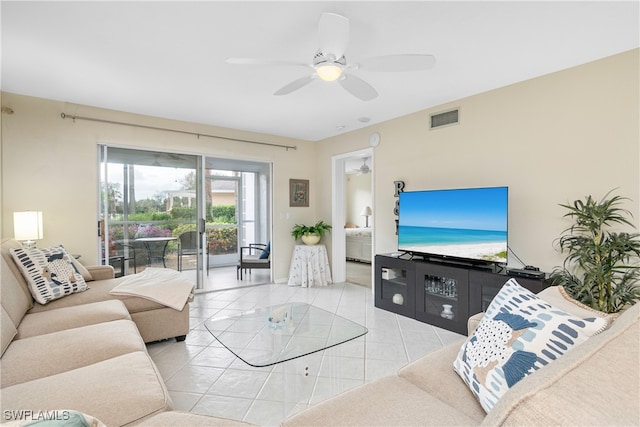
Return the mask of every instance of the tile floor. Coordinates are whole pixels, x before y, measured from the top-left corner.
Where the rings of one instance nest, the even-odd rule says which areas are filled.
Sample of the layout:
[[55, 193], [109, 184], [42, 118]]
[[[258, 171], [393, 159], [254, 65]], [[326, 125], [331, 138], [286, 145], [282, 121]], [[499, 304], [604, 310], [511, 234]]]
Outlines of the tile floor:
[[286, 381], [305, 385], [296, 392], [296, 412], [345, 390], [396, 372], [401, 366], [462, 337], [458, 334], [375, 308], [371, 291], [366, 287], [345, 283], [323, 287], [301, 288], [278, 283], [214, 292], [197, 294], [191, 306], [191, 331], [185, 341], [180, 343], [170, 340], [148, 344], [148, 350], [163, 375], [176, 409], [246, 421], [263, 426], [278, 425], [283, 417], [282, 394], [283, 368], [289, 374], [295, 367], [277, 365], [272, 368], [256, 368], [246, 365], [215, 340], [202, 324], [207, 318], [228, 316], [258, 307], [263, 307], [288, 302], [306, 302], [364, 325], [370, 330], [365, 336], [329, 350], [308, 356], [306, 360], [297, 359], [310, 367], [311, 380], [300, 381], [294, 376]]
[[[217, 291], [271, 283], [271, 274], [269, 270], [255, 269], [249, 272], [245, 272], [242, 280], [238, 279], [236, 266], [226, 266], [222, 267], [212, 267], [204, 276], [203, 291]], [[348, 282], [368, 287], [371, 287], [372, 264], [350, 261], [346, 261], [346, 278]], [[183, 261], [183, 275], [189, 280], [196, 283], [196, 272], [195, 268], [194, 257], [186, 257]], [[167, 258], [167, 268], [177, 268], [177, 261], [171, 258]], [[143, 265], [139, 265], [136, 272], [142, 272], [147, 267]], [[161, 267], [160, 262], [153, 267]], [[129, 269], [129, 274], [133, 274], [133, 269]]]
[[[234, 289], [245, 287], [271, 283], [271, 274], [269, 270], [263, 269], [255, 269], [243, 275], [243, 280], [239, 280], [237, 276], [237, 270], [236, 266], [228, 266], [224, 267], [219, 267], [211, 268], [208, 273], [204, 275], [203, 291], [207, 292]], [[196, 274], [195, 270], [183, 270], [183, 275], [189, 280], [196, 283]]]
[[371, 288], [372, 284], [373, 267], [372, 264], [368, 263], [350, 261], [346, 261], [346, 281], [350, 283], [359, 285]]

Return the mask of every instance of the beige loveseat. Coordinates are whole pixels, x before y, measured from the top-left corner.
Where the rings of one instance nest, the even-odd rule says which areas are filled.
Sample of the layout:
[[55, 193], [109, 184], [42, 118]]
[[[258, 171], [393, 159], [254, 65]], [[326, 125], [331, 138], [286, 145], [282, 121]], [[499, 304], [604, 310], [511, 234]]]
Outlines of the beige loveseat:
[[306, 426], [466, 426], [478, 425], [489, 426], [508, 425], [525, 426], [603, 426], [607, 425], [628, 426], [640, 426], [640, 397], [639, 392], [640, 372], [640, 335], [639, 326], [640, 304], [636, 304], [620, 315], [609, 329], [592, 337], [552, 363], [526, 377], [510, 389], [487, 414], [451, 366], [463, 342], [455, 343], [429, 354], [401, 369], [396, 375], [385, 377], [346, 392], [289, 418], [282, 423], [283, 427]]

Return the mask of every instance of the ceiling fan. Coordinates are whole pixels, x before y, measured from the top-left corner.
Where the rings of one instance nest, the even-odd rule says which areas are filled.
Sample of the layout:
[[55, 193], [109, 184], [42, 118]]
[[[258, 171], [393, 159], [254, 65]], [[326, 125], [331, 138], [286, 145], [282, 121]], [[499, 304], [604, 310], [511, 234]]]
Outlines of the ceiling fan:
[[358, 175], [368, 174], [370, 172], [370, 168], [366, 163], [368, 159], [366, 156], [364, 159], [363, 157], [363, 165], [360, 166], [360, 168], [354, 169], [351, 170], [358, 173]]
[[286, 95], [300, 89], [318, 78], [327, 81], [338, 81], [343, 88], [352, 95], [364, 101], [372, 100], [378, 96], [378, 92], [366, 81], [349, 72], [360, 69], [378, 72], [397, 72], [416, 71], [428, 69], [434, 66], [435, 60], [434, 56], [425, 54], [401, 54], [372, 57], [353, 64], [348, 64], [344, 54], [348, 46], [349, 34], [349, 19], [343, 16], [333, 13], [323, 13], [320, 18], [318, 27], [319, 47], [310, 64], [290, 61], [250, 58], [228, 58], [226, 62], [230, 64], [246, 65], [301, 66], [312, 68], [312, 72], [289, 83], [276, 91], [273, 95]]

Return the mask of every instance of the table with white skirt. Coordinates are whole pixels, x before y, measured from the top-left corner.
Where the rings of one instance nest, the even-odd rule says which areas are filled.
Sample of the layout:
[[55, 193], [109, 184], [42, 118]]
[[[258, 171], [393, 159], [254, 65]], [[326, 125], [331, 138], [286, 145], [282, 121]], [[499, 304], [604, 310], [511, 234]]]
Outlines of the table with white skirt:
[[321, 286], [325, 286], [332, 283], [331, 274], [326, 248], [322, 243], [315, 245], [296, 245], [294, 249], [291, 261], [288, 284], [290, 286], [300, 286], [304, 287]]

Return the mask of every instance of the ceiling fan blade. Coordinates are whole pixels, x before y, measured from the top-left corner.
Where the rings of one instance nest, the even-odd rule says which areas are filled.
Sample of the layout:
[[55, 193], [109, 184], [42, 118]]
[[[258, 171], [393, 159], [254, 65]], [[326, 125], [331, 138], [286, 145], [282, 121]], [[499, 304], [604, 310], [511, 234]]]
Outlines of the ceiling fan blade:
[[321, 51], [326, 55], [333, 54], [337, 60], [342, 57], [347, 47], [349, 39], [349, 21], [346, 17], [333, 13], [323, 13], [320, 18], [318, 31], [319, 35], [319, 46]]
[[297, 79], [286, 85], [273, 94], [279, 96], [282, 95], [286, 95], [301, 88], [310, 83], [315, 79], [314, 75], [310, 75]]
[[364, 101], [368, 101], [373, 99], [377, 97], [378, 95], [377, 91], [368, 83], [358, 77], [351, 75], [345, 75], [344, 78], [339, 80], [342, 87], [351, 94], [356, 97]]
[[311, 65], [303, 63], [291, 61], [281, 60], [266, 59], [254, 58], [227, 58], [225, 62], [229, 64], [238, 65], [257, 65], [280, 66], [296, 66], [311, 67]]
[[398, 54], [396, 55], [390, 55], [374, 57], [366, 59], [360, 62], [360, 67], [369, 71], [388, 72], [393, 72], [416, 71], [432, 68], [435, 64], [435, 57], [432, 55], [420, 54]]

